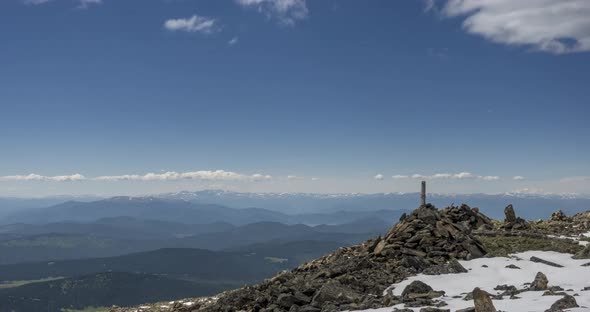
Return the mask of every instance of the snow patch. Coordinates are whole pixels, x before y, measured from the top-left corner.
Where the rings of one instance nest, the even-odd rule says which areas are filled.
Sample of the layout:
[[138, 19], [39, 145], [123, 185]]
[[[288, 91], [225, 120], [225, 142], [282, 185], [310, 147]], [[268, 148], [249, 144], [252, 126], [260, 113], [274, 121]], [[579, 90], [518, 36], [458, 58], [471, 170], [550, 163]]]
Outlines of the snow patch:
[[[473, 301], [464, 301], [462, 298], [476, 287], [480, 288], [492, 294], [499, 294], [503, 292], [494, 290], [497, 285], [513, 285], [520, 289], [525, 288], [525, 284], [532, 282], [537, 272], [543, 272], [549, 280], [549, 286], [560, 286], [570, 295], [578, 294], [575, 298], [580, 308], [568, 309], [569, 312], [590, 311], [590, 291], [581, 291], [585, 287], [590, 286], [590, 267], [583, 267], [589, 260], [578, 260], [572, 259], [570, 254], [546, 251], [528, 251], [521, 253], [515, 254], [510, 257], [483, 258], [459, 262], [470, 272], [466, 273], [431, 276], [421, 274], [407, 279], [390, 287], [394, 295], [399, 296], [407, 285], [414, 281], [419, 280], [429, 285], [435, 290], [443, 290], [447, 293], [441, 299], [448, 304], [444, 309], [456, 310], [473, 307]], [[497, 310], [516, 312], [535, 312], [544, 311], [563, 296], [542, 296], [543, 291], [528, 291], [517, 295], [521, 299], [510, 299], [506, 296], [501, 300], [492, 300]], [[528, 260], [533, 256], [565, 266], [558, 268]], [[390, 312], [395, 308], [403, 308], [403, 303], [393, 307], [363, 310], [367, 312]], [[522, 269], [514, 269], [504, 268], [511, 263]], [[419, 311], [421, 308], [410, 308], [414, 311]], [[460, 296], [460, 298], [453, 298], [453, 296]]]

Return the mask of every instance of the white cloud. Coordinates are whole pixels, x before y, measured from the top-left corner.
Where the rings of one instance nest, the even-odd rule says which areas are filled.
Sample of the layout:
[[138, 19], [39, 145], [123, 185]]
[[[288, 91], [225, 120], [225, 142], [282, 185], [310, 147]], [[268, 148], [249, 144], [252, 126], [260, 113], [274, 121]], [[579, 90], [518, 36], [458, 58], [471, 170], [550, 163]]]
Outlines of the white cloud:
[[[478, 35], [497, 43], [518, 46], [529, 46], [536, 50], [558, 54], [576, 52], [590, 51], [590, 1], [586, 0], [446, 0], [441, 9], [442, 14], [447, 17], [459, 17], [464, 18], [463, 27], [467, 32]], [[433, 1], [427, 1], [427, 8], [433, 8]]]
[[522, 176], [515, 176], [511, 179], [516, 180], [523, 180], [526, 179]]
[[239, 42], [239, 38], [238, 37], [234, 37], [228, 41], [228, 45], [232, 46], [237, 44]]
[[271, 180], [272, 178], [273, 177], [269, 175], [255, 174], [249, 177], [249, 178], [255, 181]]
[[374, 179], [377, 180], [383, 180], [384, 178], [385, 177], [381, 174], [378, 174], [374, 176]]
[[398, 179], [410, 179], [408, 178], [414, 179], [429, 180], [452, 179], [457, 180], [474, 179], [486, 181], [493, 181], [501, 179], [499, 176], [485, 176], [475, 175], [469, 172], [461, 172], [459, 173], [437, 173], [430, 175], [414, 174], [410, 176], [406, 175], [395, 175], [391, 178]]
[[320, 180], [320, 179], [316, 177], [312, 177], [311, 180], [312, 181], [316, 181]]
[[460, 172], [462, 173], [453, 174], [451, 178], [456, 179], [473, 179], [477, 177], [472, 174], [473, 173], [465, 172]]
[[68, 175], [54, 176], [45, 176], [31, 173], [33, 174], [23, 175], [4, 176], [0, 177], [0, 181], [43, 181], [64, 182], [81, 181], [87, 179], [83, 175], [79, 174]]
[[207, 34], [214, 32], [217, 28], [217, 23], [216, 19], [195, 15], [191, 16], [193, 17], [187, 18], [171, 19], [166, 21], [164, 24], [165, 28], [170, 31], [176, 31], [197, 32]]
[[299, 178], [298, 176], [294, 175], [288, 175], [287, 178], [289, 180], [295, 180]]
[[305, 19], [309, 15], [309, 11], [307, 7], [306, 0], [234, 0], [240, 5], [244, 7], [253, 7], [270, 18], [272, 17], [277, 18], [280, 23], [286, 25], [294, 25], [299, 20]]
[[160, 173], [148, 173], [144, 175], [128, 175], [106, 176], [101, 176], [94, 178], [94, 180], [101, 181], [167, 181], [190, 180], [209, 180], [232, 181], [260, 181], [271, 180], [273, 176], [260, 174], [247, 175], [229, 171], [219, 170], [210, 171], [208, 170], [201, 170], [203, 171], [181, 172], [176, 172], [172, 171]]

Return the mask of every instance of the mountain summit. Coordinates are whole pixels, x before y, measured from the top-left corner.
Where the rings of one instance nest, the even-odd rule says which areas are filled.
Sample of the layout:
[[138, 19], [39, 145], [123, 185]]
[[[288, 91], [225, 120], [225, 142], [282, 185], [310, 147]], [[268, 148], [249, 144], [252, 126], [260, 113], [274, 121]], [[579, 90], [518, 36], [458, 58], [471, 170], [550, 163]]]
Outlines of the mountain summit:
[[[484, 256], [487, 252], [481, 241], [472, 234], [473, 229], [491, 227], [491, 219], [480, 213], [478, 209], [463, 205], [459, 207], [453, 206], [440, 210], [427, 203], [408, 215], [403, 215], [398, 223], [390, 229], [386, 236], [377, 238], [355, 246], [342, 248], [328, 255], [300, 266], [290, 271], [285, 271], [259, 284], [223, 293], [216, 297], [177, 304], [169, 311], [290, 311], [295, 306], [303, 312], [366, 309], [393, 305], [402, 302], [400, 298], [384, 292], [389, 286], [417, 273], [436, 274], [465, 272], [464, 268], [458, 263], [457, 259], [467, 260]], [[112, 308], [112, 312], [131, 311], [123, 308]]]

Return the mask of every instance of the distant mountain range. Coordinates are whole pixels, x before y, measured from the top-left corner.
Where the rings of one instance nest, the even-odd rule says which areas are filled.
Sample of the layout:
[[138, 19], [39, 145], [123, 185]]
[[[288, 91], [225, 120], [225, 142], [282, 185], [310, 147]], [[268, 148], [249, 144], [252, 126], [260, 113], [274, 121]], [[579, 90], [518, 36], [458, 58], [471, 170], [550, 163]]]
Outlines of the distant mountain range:
[[388, 222], [378, 219], [364, 219], [345, 224], [310, 226], [301, 224], [291, 225], [267, 221], [238, 226], [225, 223], [217, 223], [197, 225], [191, 225], [180, 223], [138, 219], [130, 217], [118, 217], [120, 218], [101, 219], [95, 222], [86, 223], [64, 222], [44, 224], [15, 224], [0, 226], [0, 264], [4, 264], [24, 262], [116, 256], [136, 252], [174, 247], [207, 249], [220, 251], [232, 248], [245, 248], [250, 245], [268, 243], [278, 244], [296, 241], [333, 242], [340, 246], [356, 243], [385, 232], [390, 226]]
[[[187, 217], [182, 223], [210, 223], [206, 220], [199, 222], [193, 211], [183, 214], [177, 210], [173, 216], [167, 216], [160, 211], [153, 210], [156, 206], [176, 202], [175, 206], [185, 206], [198, 205], [202, 208], [216, 208], [217, 216], [203, 215], [204, 219], [214, 217], [225, 217], [224, 213], [230, 213], [229, 217], [235, 220], [218, 220], [223, 222], [243, 224], [262, 221], [274, 221], [286, 223], [331, 224], [351, 222], [355, 217], [333, 222], [324, 219], [313, 222], [306, 220], [286, 220], [286, 216], [314, 214], [318, 217], [336, 212], [358, 213], [379, 211], [412, 210], [419, 205], [419, 193], [335, 194], [291, 193], [247, 193], [218, 190], [205, 190], [192, 192], [185, 191], [142, 197], [117, 197], [106, 199], [89, 196], [77, 197], [65, 196], [34, 199], [8, 198], [0, 198], [0, 224], [21, 222], [29, 211], [31, 218], [36, 217], [38, 222], [55, 222], [64, 220], [75, 221], [95, 221], [101, 218], [124, 216], [140, 216], [144, 219], [150, 219], [176, 221], [183, 217]], [[428, 201], [439, 207], [445, 207], [453, 203], [457, 204], [464, 203], [479, 207], [491, 217], [501, 218], [505, 205], [513, 204], [523, 217], [530, 219], [547, 218], [552, 212], [561, 209], [570, 215], [579, 212], [590, 205], [590, 197], [570, 194], [559, 195], [516, 193], [494, 194], [433, 194], [428, 194]], [[67, 218], [74, 209], [87, 207], [83, 216], [72, 215], [75, 219]], [[37, 208], [54, 207], [53, 211], [44, 215]], [[231, 209], [253, 208], [236, 215]], [[369, 217], [364, 214], [361, 218]], [[147, 213], [146, 217], [140, 213]], [[108, 211], [99, 212], [104, 209]]]
[[204, 224], [220, 222], [237, 225], [241, 225], [258, 222], [279, 222], [289, 224], [336, 224], [349, 223], [359, 219], [376, 218], [390, 222], [401, 215], [400, 210], [361, 209], [344, 211], [335, 211], [301, 214], [292, 214], [261, 208], [231, 208], [217, 204], [208, 204], [177, 199], [153, 197], [115, 197], [109, 199], [87, 202], [70, 201], [45, 208], [28, 209], [17, 212], [0, 219], [0, 224], [11, 224], [18, 223], [41, 224], [61, 222], [94, 222], [101, 219], [109, 218], [128, 217], [189, 224]]
[[[290, 193], [245, 193], [217, 190], [205, 190], [193, 192], [186, 191], [159, 195], [160, 198], [179, 199], [195, 202], [223, 205], [238, 208], [255, 207], [292, 214], [313, 213], [327, 213], [337, 211], [396, 210], [407, 209], [412, 210], [418, 206], [420, 195], [416, 193], [336, 194]], [[522, 216], [529, 219], [547, 218], [553, 212], [560, 209], [569, 214], [580, 212], [590, 205], [590, 196], [566, 194], [560, 195], [516, 193], [494, 194], [440, 194], [430, 193], [427, 200], [438, 207], [445, 207], [453, 203], [457, 204], [466, 203], [474, 207], [478, 207], [491, 217], [502, 218], [504, 207], [512, 203]]]

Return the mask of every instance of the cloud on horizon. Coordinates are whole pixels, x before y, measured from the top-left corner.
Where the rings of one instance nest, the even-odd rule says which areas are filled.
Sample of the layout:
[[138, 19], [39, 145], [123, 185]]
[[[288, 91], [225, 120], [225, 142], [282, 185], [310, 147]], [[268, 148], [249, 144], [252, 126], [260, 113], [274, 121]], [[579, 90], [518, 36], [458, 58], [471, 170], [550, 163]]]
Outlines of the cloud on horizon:
[[93, 180], [100, 181], [168, 181], [191, 180], [207, 180], [230, 181], [264, 181], [271, 180], [272, 176], [268, 175], [258, 174], [247, 175], [225, 170], [216, 170], [212, 171], [208, 170], [201, 170], [203, 171], [181, 172], [181, 173], [172, 171], [161, 173], [148, 173], [144, 175], [128, 175], [106, 176], [95, 177]]
[[46, 176], [32, 173], [27, 175], [20, 175], [0, 176], [0, 181], [34, 181], [57, 182], [90, 181], [112, 182], [117, 181], [169, 181], [192, 180], [215, 181], [244, 181], [249, 182], [268, 181], [272, 179], [272, 176], [258, 173], [250, 175], [237, 173], [236, 172], [221, 170], [200, 170], [202, 171], [182, 172], [177, 172], [171, 171], [160, 173], [149, 173], [142, 175], [128, 174], [124, 175], [100, 176], [92, 178], [88, 178], [80, 174], [53, 176]]
[[67, 175], [57, 176], [45, 176], [32, 173], [28, 175], [20, 175], [4, 176], [0, 177], [0, 181], [45, 181], [62, 182], [83, 181], [87, 178], [80, 174]]
[[411, 179], [432, 180], [446, 179], [461, 180], [471, 179], [478, 180], [489, 181], [493, 181], [500, 180], [500, 176], [487, 176], [475, 175], [469, 172], [462, 172], [458, 173], [438, 173], [431, 175], [414, 174], [410, 176], [411, 175], [395, 175], [391, 177], [394, 179]]
[[463, 25], [464, 30], [472, 34], [479, 35], [493, 42], [513, 46], [527, 46], [535, 50], [558, 54], [590, 51], [590, 1], [586, 0], [478, 0], [443, 0], [441, 6], [437, 8], [435, 0], [428, 0], [426, 4], [426, 10], [440, 12], [444, 17], [453, 18], [464, 18]]

